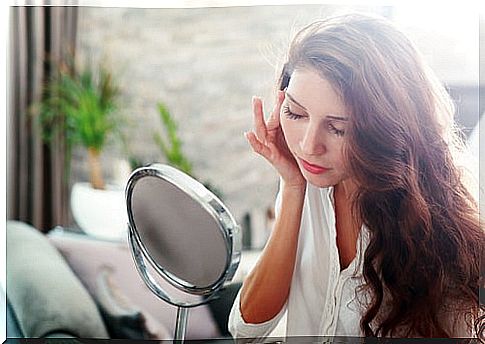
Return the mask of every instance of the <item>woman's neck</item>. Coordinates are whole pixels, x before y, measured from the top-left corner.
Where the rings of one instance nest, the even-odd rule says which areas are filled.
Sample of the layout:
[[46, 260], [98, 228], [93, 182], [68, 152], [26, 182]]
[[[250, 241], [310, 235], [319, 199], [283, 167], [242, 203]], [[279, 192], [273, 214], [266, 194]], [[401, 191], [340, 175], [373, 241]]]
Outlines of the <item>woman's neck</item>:
[[355, 212], [353, 208], [354, 200], [355, 195], [358, 188], [357, 184], [349, 178], [339, 183], [334, 186], [334, 199], [337, 212], [337, 216], [343, 216], [347, 218], [347, 223], [355, 230], [355, 234], [358, 235], [359, 230], [362, 225], [362, 221]]
[[351, 201], [355, 195], [355, 193], [357, 190], [357, 185], [351, 178], [347, 178], [334, 186], [334, 197], [337, 198], [337, 196], [340, 200], [344, 200], [347, 202]]

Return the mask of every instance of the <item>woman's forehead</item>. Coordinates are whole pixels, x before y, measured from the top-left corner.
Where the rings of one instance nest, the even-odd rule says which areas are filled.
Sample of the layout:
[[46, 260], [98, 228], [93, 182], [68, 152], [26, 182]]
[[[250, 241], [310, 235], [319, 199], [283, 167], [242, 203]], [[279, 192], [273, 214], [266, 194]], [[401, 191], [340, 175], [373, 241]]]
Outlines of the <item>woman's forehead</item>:
[[290, 103], [311, 114], [318, 115], [324, 115], [333, 114], [342, 117], [349, 117], [350, 112], [340, 96], [329, 81], [323, 77], [317, 72], [311, 69], [305, 68], [298, 68], [292, 73], [289, 84], [286, 90], [287, 94], [287, 98]]

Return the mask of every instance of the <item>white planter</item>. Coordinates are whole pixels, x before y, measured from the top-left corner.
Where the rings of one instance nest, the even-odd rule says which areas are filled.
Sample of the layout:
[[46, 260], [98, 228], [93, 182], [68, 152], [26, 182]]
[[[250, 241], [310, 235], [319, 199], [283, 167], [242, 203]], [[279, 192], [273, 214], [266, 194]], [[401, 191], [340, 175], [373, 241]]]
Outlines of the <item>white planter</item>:
[[101, 190], [93, 189], [89, 183], [74, 183], [71, 193], [71, 208], [74, 219], [81, 229], [90, 235], [100, 238], [112, 240], [116, 240], [125, 239], [127, 235], [127, 217], [124, 190], [121, 186], [106, 185], [106, 190]]

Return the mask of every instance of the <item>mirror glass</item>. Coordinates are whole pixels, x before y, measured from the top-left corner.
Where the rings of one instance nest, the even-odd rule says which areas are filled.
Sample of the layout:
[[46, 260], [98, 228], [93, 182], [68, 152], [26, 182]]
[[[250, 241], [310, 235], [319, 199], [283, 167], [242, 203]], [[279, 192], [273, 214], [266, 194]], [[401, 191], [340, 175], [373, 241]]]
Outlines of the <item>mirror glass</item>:
[[132, 192], [132, 205], [133, 219], [141, 241], [154, 262], [175, 280], [187, 286], [208, 287], [215, 283], [224, 273], [229, 260], [224, 232], [219, 229], [220, 225], [211, 213], [204, 209], [202, 204], [195, 200], [188, 194], [168, 181], [155, 176], [146, 176], [137, 180]]

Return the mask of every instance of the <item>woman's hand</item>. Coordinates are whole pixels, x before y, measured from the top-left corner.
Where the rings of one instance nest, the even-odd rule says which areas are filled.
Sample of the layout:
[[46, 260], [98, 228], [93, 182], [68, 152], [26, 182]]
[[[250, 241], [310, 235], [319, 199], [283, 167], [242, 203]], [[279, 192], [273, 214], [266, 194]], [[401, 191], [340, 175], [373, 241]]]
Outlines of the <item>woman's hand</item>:
[[254, 125], [255, 131], [250, 131], [244, 134], [254, 151], [264, 157], [275, 168], [282, 178], [286, 187], [306, 187], [306, 182], [300, 170], [294, 157], [288, 148], [280, 123], [280, 112], [281, 106], [285, 98], [285, 93], [282, 91], [278, 91], [276, 104], [267, 122], [265, 122], [263, 108], [261, 99], [257, 97], [253, 97], [253, 103]]

